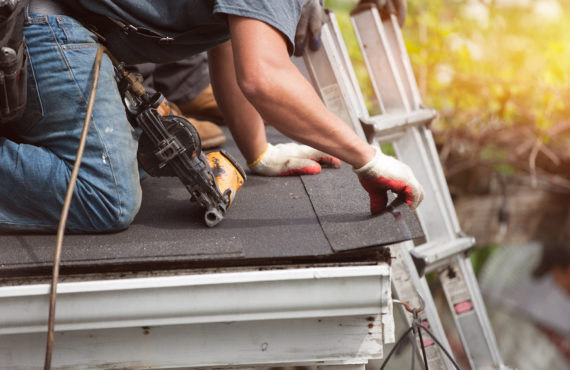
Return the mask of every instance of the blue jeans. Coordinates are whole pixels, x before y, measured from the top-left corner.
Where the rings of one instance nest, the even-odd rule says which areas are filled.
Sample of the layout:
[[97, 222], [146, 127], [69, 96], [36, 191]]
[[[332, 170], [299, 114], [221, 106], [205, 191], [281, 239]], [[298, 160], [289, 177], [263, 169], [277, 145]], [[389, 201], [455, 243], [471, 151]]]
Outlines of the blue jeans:
[[[94, 59], [99, 45], [94, 35], [70, 17], [28, 14], [24, 31], [29, 59], [28, 102], [23, 119], [11, 125], [9, 138], [0, 137], [0, 230], [53, 231], [57, 228], [81, 133], [93, 77]], [[67, 230], [71, 232], [113, 232], [129, 227], [140, 206], [141, 192], [136, 156], [137, 136], [128, 121], [114, 78], [114, 69], [106, 54], [103, 59], [92, 119], [67, 222]]]

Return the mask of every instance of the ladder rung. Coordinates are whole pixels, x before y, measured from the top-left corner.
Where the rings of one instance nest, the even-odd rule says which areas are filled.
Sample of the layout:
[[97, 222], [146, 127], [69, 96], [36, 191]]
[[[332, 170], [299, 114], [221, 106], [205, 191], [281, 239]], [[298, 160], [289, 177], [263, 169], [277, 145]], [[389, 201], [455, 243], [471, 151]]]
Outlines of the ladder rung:
[[411, 127], [428, 124], [430, 122], [436, 117], [436, 111], [432, 109], [421, 109], [407, 113], [393, 113], [377, 115], [372, 117], [360, 117], [359, 119], [363, 126], [373, 127], [374, 137], [380, 137], [396, 133], [403, 132], [406, 128]]
[[461, 237], [456, 239], [444, 242], [432, 241], [416, 247], [412, 250], [410, 252], [420, 276], [422, 276], [427, 273], [449, 265], [451, 258], [461, 253], [464, 253], [475, 245], [475, 239], [472, 237]]

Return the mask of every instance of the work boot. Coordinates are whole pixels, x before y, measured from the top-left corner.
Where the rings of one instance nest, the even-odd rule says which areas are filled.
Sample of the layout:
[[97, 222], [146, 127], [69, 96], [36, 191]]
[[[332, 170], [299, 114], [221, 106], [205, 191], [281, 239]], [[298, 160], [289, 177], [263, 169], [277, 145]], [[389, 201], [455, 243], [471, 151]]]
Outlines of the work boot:
[[202, 91], [198, 96], [189, 101], [179, 105], [179, 107], [183, 114], [200, 119], [214, 122], [219, 125], [223, 125], [224, 121], [223, 116], [214, 97], [211, 85], [210, 85]]
[[204, 149], [211, 149], [220, 145], [224, 143], [227, 139], [220, 127], [213, 123], [208, 121], [202, 120], [197, 119], [190, 115], [184, 114], [179, 107], [175, 104], [169, 101], [173, 114], [187, 119], [197, 130], [201, 139], [202, 147]]

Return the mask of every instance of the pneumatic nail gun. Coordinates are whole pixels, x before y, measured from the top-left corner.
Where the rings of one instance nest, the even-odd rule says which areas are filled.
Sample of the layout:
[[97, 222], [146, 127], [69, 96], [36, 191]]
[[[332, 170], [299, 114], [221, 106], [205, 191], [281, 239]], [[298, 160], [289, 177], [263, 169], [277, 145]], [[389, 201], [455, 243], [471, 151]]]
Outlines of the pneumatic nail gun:
[[223, 219], [237, 192], [246, 180], [245, 173], [238, 163], [225, 151], [202, 153], [200, 137], [195, 127], [186, 119], [172, 115], [167, 101], [161, 93], [150, 94], [146, 91], [137, 75], [127, 71], [122, 63], [115, 66], [117, 83], [131, 124], [142, 129], [137, 157], [140, 165], [150, 176], [177, 176], [191, 194], [191, 199], [199, 204], [205, 211], [204, 219], [207, 226], [213, 227]]

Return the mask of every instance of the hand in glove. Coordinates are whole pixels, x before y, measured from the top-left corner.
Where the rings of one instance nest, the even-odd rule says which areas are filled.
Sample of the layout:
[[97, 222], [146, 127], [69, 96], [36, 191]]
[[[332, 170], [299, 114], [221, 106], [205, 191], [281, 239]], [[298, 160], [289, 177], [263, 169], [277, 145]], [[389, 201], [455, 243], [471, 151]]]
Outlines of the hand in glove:
[[370, 198], [370, 209], [372, 214], [376, 214], [381, 212], [386, 208], [388, 200], [387, 190], [391, 190], [404, 200], [410, 207], [411, 209], [415, 209], [423, 199], [423, 191], [422, 187], [416, 179], [410, 167], [394, 158], [383, 154], [380, 150], [376, 149], [377, 152], [374, 158], [364, 166], [353, 171], [358, 175], [360, 183], [369, 194]]
[[294, 56], [302, 56], [304, 52], [307, 41], [308, 39], [310, 49], [314, 51], [319, 50], [321, 43], [320, 35], [322, 26], [325, 21], [325, 14], [323, 0], [304, 0], [303, 3], [301, 16], [296, 29], [295, 42], [295, 47]]
[[267, 149], [257, 160], [252, 163], [247, 164], [253, 173], [268, 176], [282, 176], [297, 175], [316, 174], [321, 171], [321, 166], [328, 167], [339, 168], [341, 164], [339, 159], [308, 146], [294, 143], [289, 143], [285, 144], [280, 144], [276, 145], [268, 144]]
[[381, 15], [383, 19], [387, 18], [391, 14], [395, 14], [401, 28], [404, 24], [406, 16], [406, 0], [361, 0], [360, 3], [371, 3], [376, 4]]

